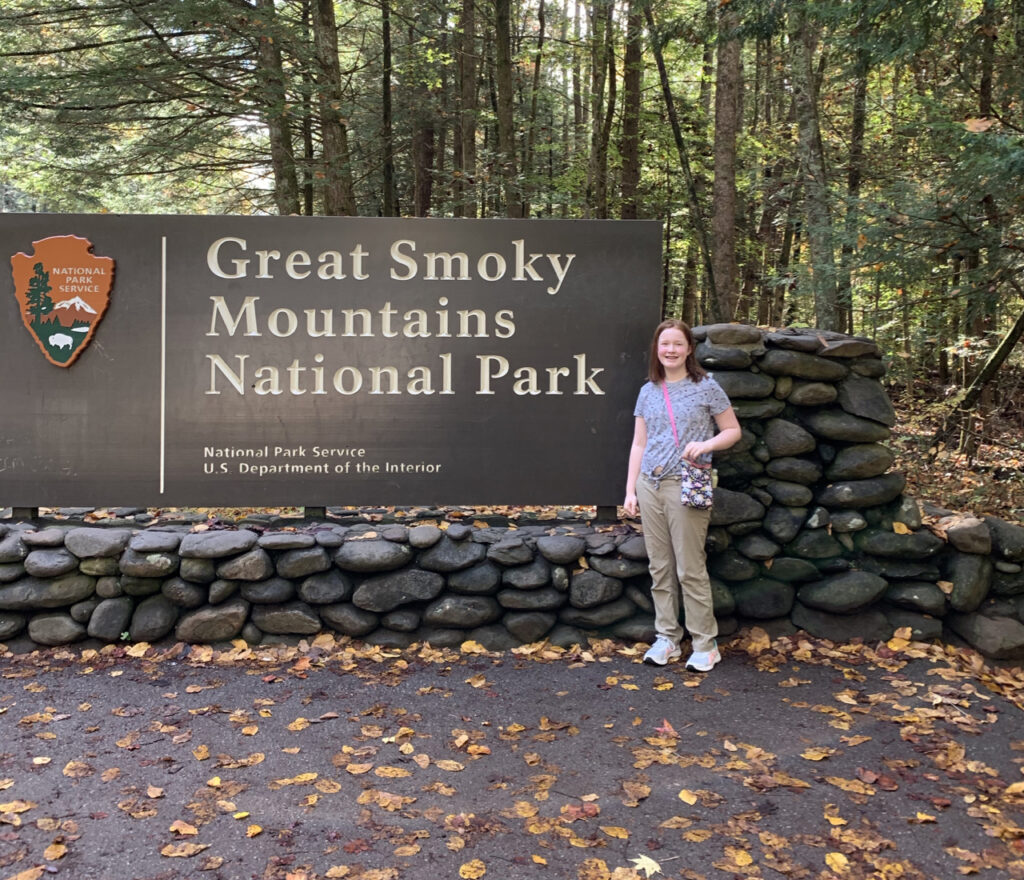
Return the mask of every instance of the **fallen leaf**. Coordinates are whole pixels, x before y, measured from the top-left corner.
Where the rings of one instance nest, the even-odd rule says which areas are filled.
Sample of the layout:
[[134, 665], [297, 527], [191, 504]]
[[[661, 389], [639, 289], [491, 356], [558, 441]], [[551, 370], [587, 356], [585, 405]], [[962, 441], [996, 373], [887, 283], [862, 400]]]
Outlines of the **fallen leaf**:
[[160, 850], [160, 854], [166, 857], [191, 857], [209, 848], [210, 844], [202, 844], [187, 842], [176, 844], [168, 844]]
[[478, 880], [486, 874], [486, 867], [484, 862], [479, 859], [475, 859], [460, 866], [459, 871], [459, 875], [462, 880]]
[[52, 843], [44, 850], [43, 857], [49, 861], [55, 861], [63, 858], [67, 851], [66, 845], [59, 843]]
[[645, 877], [649, 878], [655, 873], [661, 873], [661, 869], [660, 864], [645, 854], [640, 857], [628, 860], [633, 864], [637, 872], [644, 871]]

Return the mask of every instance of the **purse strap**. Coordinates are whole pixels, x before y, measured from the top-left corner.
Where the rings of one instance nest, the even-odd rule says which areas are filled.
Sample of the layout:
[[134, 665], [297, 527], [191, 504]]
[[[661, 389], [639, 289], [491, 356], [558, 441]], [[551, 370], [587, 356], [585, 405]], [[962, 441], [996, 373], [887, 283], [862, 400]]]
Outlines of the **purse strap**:
[[[672, 429], [674, 439], [677, 450], [679, 449], [679, 439], [673, 410], [667, 387], [667, 382], [662, 380], [661, 385], [666, 406]], [[691, 466], [703, 470], [713, 467], [709, 462], [704, 464], [694, 461], [689, 461], [683, 457], [682, 461]]]

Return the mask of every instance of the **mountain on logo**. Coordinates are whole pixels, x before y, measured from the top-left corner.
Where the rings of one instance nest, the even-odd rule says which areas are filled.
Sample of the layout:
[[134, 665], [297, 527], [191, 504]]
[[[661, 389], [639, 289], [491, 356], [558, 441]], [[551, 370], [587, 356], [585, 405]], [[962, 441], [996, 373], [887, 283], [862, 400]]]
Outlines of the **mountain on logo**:
[[62, 309], [69, 310], [83, 311], [93, 315], [97, 314], [96, 310], [93, 308], [80, 297], [77, 296], [72, 299], [64, 300], [55, 304], [53, 307], [54, 311]]

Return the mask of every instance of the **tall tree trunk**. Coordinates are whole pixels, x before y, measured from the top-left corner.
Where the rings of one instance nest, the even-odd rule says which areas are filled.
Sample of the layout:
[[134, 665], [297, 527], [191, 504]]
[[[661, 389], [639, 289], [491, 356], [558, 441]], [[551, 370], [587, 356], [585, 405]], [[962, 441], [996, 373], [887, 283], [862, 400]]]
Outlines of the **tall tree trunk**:
[[[844, 224], [844, 239], [842, 247], [839, 277], [837, 323], [839, 330], [853, 334], [853, 272], [852, 267], [859, 216], [858, 204], [865, 161], [866, 103], [868, 78], [870, 63], [867, 51], [861, 48], [857, 51], [853, 100], [847, 182], [847, 206]], [[859, 30], [866, 32], [869, 26], [865, 5], [861, 7]]]
[[623, 109], [621, 135], [619, 149], [621, 157], [621, 179], [620, 183], [621, 201], [620, 218], [625, 219], [637, 219], [639, 215], [637, 196], [640, 177], [639, 128], [642, 94], [643, 52], [643, 20], [640, 5], [645, 0], [629, 0], [627, 16], [627, 27], [624, 62], [623, 91]]
[[526, 196], [527, 209], [525, 213], [529, 214], [530, 193], [536, 188], [530, 181], [534, 172], [535, 148], [538, 123], [538, 103], [540, 88], [546, 21], [544, 0], [539, 0], [538, 13], [538, 21], [537, 44], [534, 56], [533, 72], [530, 95], [530, 111], [527, 123], [527, 141], [523, 169], [523, 177], [526, 182], [524, 188]]
[[382, 22], [382, 126], [382, 214], [386, 217], [396, 216], [395, 193], [394, 141], [393, 130], [392, 89], [393, 73], [391, 27], [391, 11], [390, 0], [381, 0]]
[[323, 156], [323, 208], [326, 215], [355, 216], [356, 210], [351, 163], [348, 141], [347, 122], [341, 111], [343, 98], [336, 23], [333, 0], [314, 0], [312, 7], [312, 22], [318, 67], [319, 109]]
[[523, 204], [517, 180], [517, 168], [515, 142], [513, 103], [514, 92], [511, 47], [511, 19], [510, 0], [495, 0], [495, 74], [497, 98], [498, 152], [501, 164], [500, 173], [503, 184], [506, 217], [523, 217]]
[[736, 32], [740, 22], [739, 14], [729, 6], [725, 6], [719, 18], [715, 104], [714, 149], [714, 173], [712, 207], [712, 233], [715, 244], [712, 254], [716, 286], [716, 296], [710, 303], [712, 321], [725, 322], [733, 321], [739, 296], [736, 248], [737, 226], [736, 161], [737, 140], [742, 116], [742, 87], [741, 42]]
[[279, 215], [299, 214], [299, 190], [294, 151], [290, 126], [281, 50], [281, 41], [276, 20], [275, 0], [256, 0], [256, 5], [265, 17], [265, 22], [259, 37], [259, 78], [262, 84], [263, 117], [268, 128], [272, 170], [274, 177], [274, 198]]
[[475, 0], [463, 0], [459, 28], [460, 36], [458, 60], [459, 94], [459, 111], [456, 130], [456, 164], [457, 168], [454, 216], [473, 218], [477, 216], [476, 192], [477, 74]]
[[798, 127], [798, 150], [801, 162], [804, 203], [812, 271], [810, 282], [813, 290], [817, 327], [828, 330], [838, 330], [837, 288], [833, 230], [824, 152], [820, 130], [817, 93], [813, 59], [817, 39], [815, 29], [807, 17], [809, 0], [799, 0], [792, 7], [792, 23], [793, 85]]
[[587, 215], [602, 219], [607, 218], [607, 160], [608, 142], [606, 136], [605, 91], [608, 83], [613, 4], [611, 0], [594, 0], [590, 15], [591, 27], [590, 144], [590, 154], [587, 173]]

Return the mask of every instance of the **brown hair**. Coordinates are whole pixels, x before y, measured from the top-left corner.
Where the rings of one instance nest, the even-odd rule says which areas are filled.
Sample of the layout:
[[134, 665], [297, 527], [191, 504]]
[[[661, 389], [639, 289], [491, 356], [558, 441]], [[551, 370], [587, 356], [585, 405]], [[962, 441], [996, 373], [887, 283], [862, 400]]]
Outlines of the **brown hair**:
[[665, 370], [658, 357], [658, 344], [660, 336], [666, 329], [675, 329], [681, 331], [685, 336], [689, 349], [684, 362], [687, 375], [693, 382], [699, 382], [707, 377], [707, 373], [697, 361], [695, 352], [696, 344], [690, 326], [683, 321], [678, 319], [666, 319], [659, 324], [655, 330], [650, 347], [648, 380], [656, 384], [662, 382], [665, 378]]

